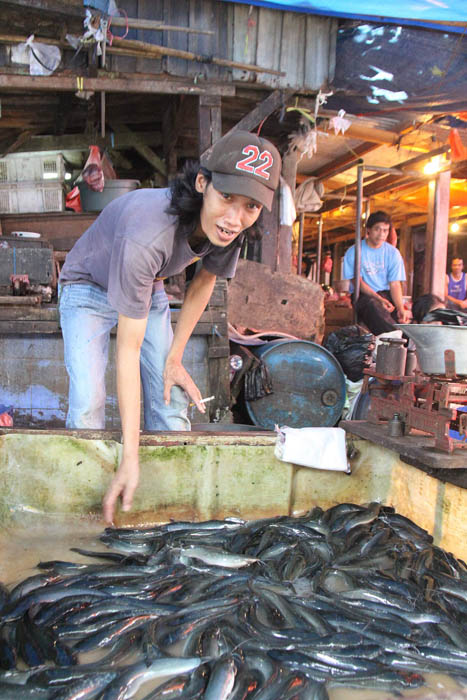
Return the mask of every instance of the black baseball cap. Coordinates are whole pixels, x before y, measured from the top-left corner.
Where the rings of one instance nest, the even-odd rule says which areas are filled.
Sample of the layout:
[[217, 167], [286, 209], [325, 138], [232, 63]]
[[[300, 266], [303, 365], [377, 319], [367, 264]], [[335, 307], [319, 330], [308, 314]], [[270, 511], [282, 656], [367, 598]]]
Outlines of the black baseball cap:
[[266, 207], [270, 212], [275, 191], [279, 183], [281, 168], [281, 157], [275, 146], [269, 141], [255, 134], [240, 129], [224, 136], [215, 143], [207, 154], [201, 158], [201, 165], [212, 172], [212, 184], [218, 191], [250, 197]]

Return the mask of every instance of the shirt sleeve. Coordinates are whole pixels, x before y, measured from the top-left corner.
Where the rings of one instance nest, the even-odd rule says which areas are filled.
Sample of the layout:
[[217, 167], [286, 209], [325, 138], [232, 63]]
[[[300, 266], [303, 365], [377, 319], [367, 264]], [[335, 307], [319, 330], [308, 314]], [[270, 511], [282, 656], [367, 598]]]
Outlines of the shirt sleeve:
[[110, 264], [108, 291], [108, 301], [120, 314], [137, 319], [145, 318], [149, 314], [154, 279], [160, 267], [154, 259], [149, 257], [142, 246], [120, 235], [114, 241]]
[[203, 259], [203, 267], [209, 272], [223, 278], [230, 278], [234, 277], [241, 249], [241, 245], [237, 239], [226, 247], [214, 246]]
[[392, 247], [391, 256], [389, 261], [387, 277], [389, 282], [396, 281], [406, 281], [406, 276], [404, 262], [400, 253], [397, 248]]
[[343, 280], [349, 280], [354, 278], [355, 251], [355, 247], [354, 245], [347, 249], [344, 257], [343, 276]]

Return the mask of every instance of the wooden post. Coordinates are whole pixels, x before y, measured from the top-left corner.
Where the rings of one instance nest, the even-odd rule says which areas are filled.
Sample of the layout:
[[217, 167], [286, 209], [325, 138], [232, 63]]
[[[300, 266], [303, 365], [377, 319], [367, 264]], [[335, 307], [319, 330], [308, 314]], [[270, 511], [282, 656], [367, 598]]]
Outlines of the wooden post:
[[336, 282], [341, 281], [341, 268], [342, 246], [342, 242], [336, 242], [333, 247], [333, 261], [332, 276], [332, 280], [333, 286]]
[[451, 174], [449, 170], [439, 173], [436, 179], [429, 182], [428, 216], [425, 243], [425, 262], [424, 293], [432, 293], [444, 299], [447, 256], [449, 212], [450, 190], [450, 178]]
[[[292, 260], [292, 226], [279, 225], [277, 235], [277, 244], [276, 248], [277, 252], [275, 270], [284, 273], [290, 273]], [[284, 155], [282, 161], [282, 176], [291, 189], [292, 195], [294, 195], [296, 186], [296, 179], [298, 156], [297, 151], [287, 151]]]
[[304, 213], [302, 212], [299, 216], [299, 238], [298, 249], [297, 270], [297, 274], [301, 277], [302, 271], [303, 244], [304, 228]]
[[361, 252], [361, 233], [362, 211], [363, 189], [363, 166], [359, 165], [357, 169], [357, 195], [356, 216], [355, 239], [354, 279], [353, 281], [354, 287], [354, 318], [356, 324], [357, 322], [357, 314], [356, 307], [360, 292], [360, 284]]
[[279, 207], [280, 198], [277, 190], [274, 196], [271, 212], [268, 212], [264, 207], [261, 215], [261, 219], [263, 231], [263, 235], [261, 241], [261, 263], [266, 265], [273, 271], [277, 270], [278, 242], [279, 216], [280, 216]]
[[400, 232], [399, 249], [405, 264], [405, 268], [407, 280], [405, 284], [405, 293], [409, 296], [413, 296], [414, 271], [413, 254], [413, 243], [411, 233], [411, 226], [405, 221], [400, 228]]
[[230, 388], [229, 357], [230, 353], [227, 320], [227, 281], [223, 279], [218, 279], [209, 303], [208, 310], [213, 320], [210, 334], [208, 338], [208, 361], [209, 395], [214, 395], [215, 399], [207, 405], [210, 422], [232, 422], [225, 419], [228, 414], [230, 406]]
[[199, 99], [199, 110], [198, 114], [199, 132], [199, 154], [201, 155], [209, 148], [222, 136], [221, 117], [221, 98], [218, 96], [201, 95]]
[[317, 284], [320, 284], [321, 278], [321, 273], [322, 251], [322, 242], [323, 220], [321, 215], [318, 221], [318, 238], [317, 255], [317, 259], [316, 263], [317, 267], [316, 272], [316, 280]]
[[170, 103], [163, 117], [162, 123], [163, 145], [164, 160], [165, 160], [167, 171], [167, 182], [177, 173], [177, 161], [176, 148], [177, 134], [174, 129], [175, 113], [174, 98], [171, 98]]

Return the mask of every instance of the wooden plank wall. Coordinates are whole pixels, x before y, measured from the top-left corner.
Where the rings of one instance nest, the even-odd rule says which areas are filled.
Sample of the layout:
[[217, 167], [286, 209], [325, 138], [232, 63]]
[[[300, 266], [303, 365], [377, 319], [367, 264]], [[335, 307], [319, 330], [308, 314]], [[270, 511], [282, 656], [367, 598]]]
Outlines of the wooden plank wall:
[[[216, 66], [209, 63], [189, 61], [174, 57], [164, 57], [160, 59], [142, 59], [108, 56], [112, 71], [151, 73], [166, 72], [172, 76], [193, 77], [200, 79], [252, 82], [273, 88], [280, 87], [316, 91], [331, 81], [334, 74], [337, 19], [292, 12], [288, 12], [217, 0], [119, 0], [119, 8], [127, 12], [128, 16], [156, 20], [175, 26], [192, 27], [214, 31], [214, 35], [147, 30], [130, 30], [127, 37], [192, 52], [205, 56], [214, 56], [243, 63], [250, 63], [286, 72], [284, 77]], [[114, 29], [116, 37], [123, 35], [123, 28]]]

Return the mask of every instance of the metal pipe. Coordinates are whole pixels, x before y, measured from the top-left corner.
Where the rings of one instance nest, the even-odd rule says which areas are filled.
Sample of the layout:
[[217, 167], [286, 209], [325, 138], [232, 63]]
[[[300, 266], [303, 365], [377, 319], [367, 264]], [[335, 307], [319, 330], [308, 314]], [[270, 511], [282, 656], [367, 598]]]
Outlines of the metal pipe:
[[299, 233], [298, 250], [297, 273], [301, 277], [302, 269], [303, 245], [304, 223], [304, 213], [302, 212], [299, 217]]
[[320, 285], [321, 264], [322, 248], [322, 239], [323, 223], [323, 219], [320, 215], [318, 222], [318, 238], [317, 259], [316, 282]]
[[357, 193], [356, 216], [355, 239], [354, 277], [354, 319], [357, 323], [357, 313], [356, 308], [360, 293], [360, 279], [361, 257], [361, 231], [362, 209], [363, 185], [363, 166], [358, 166], [357, 173]]

